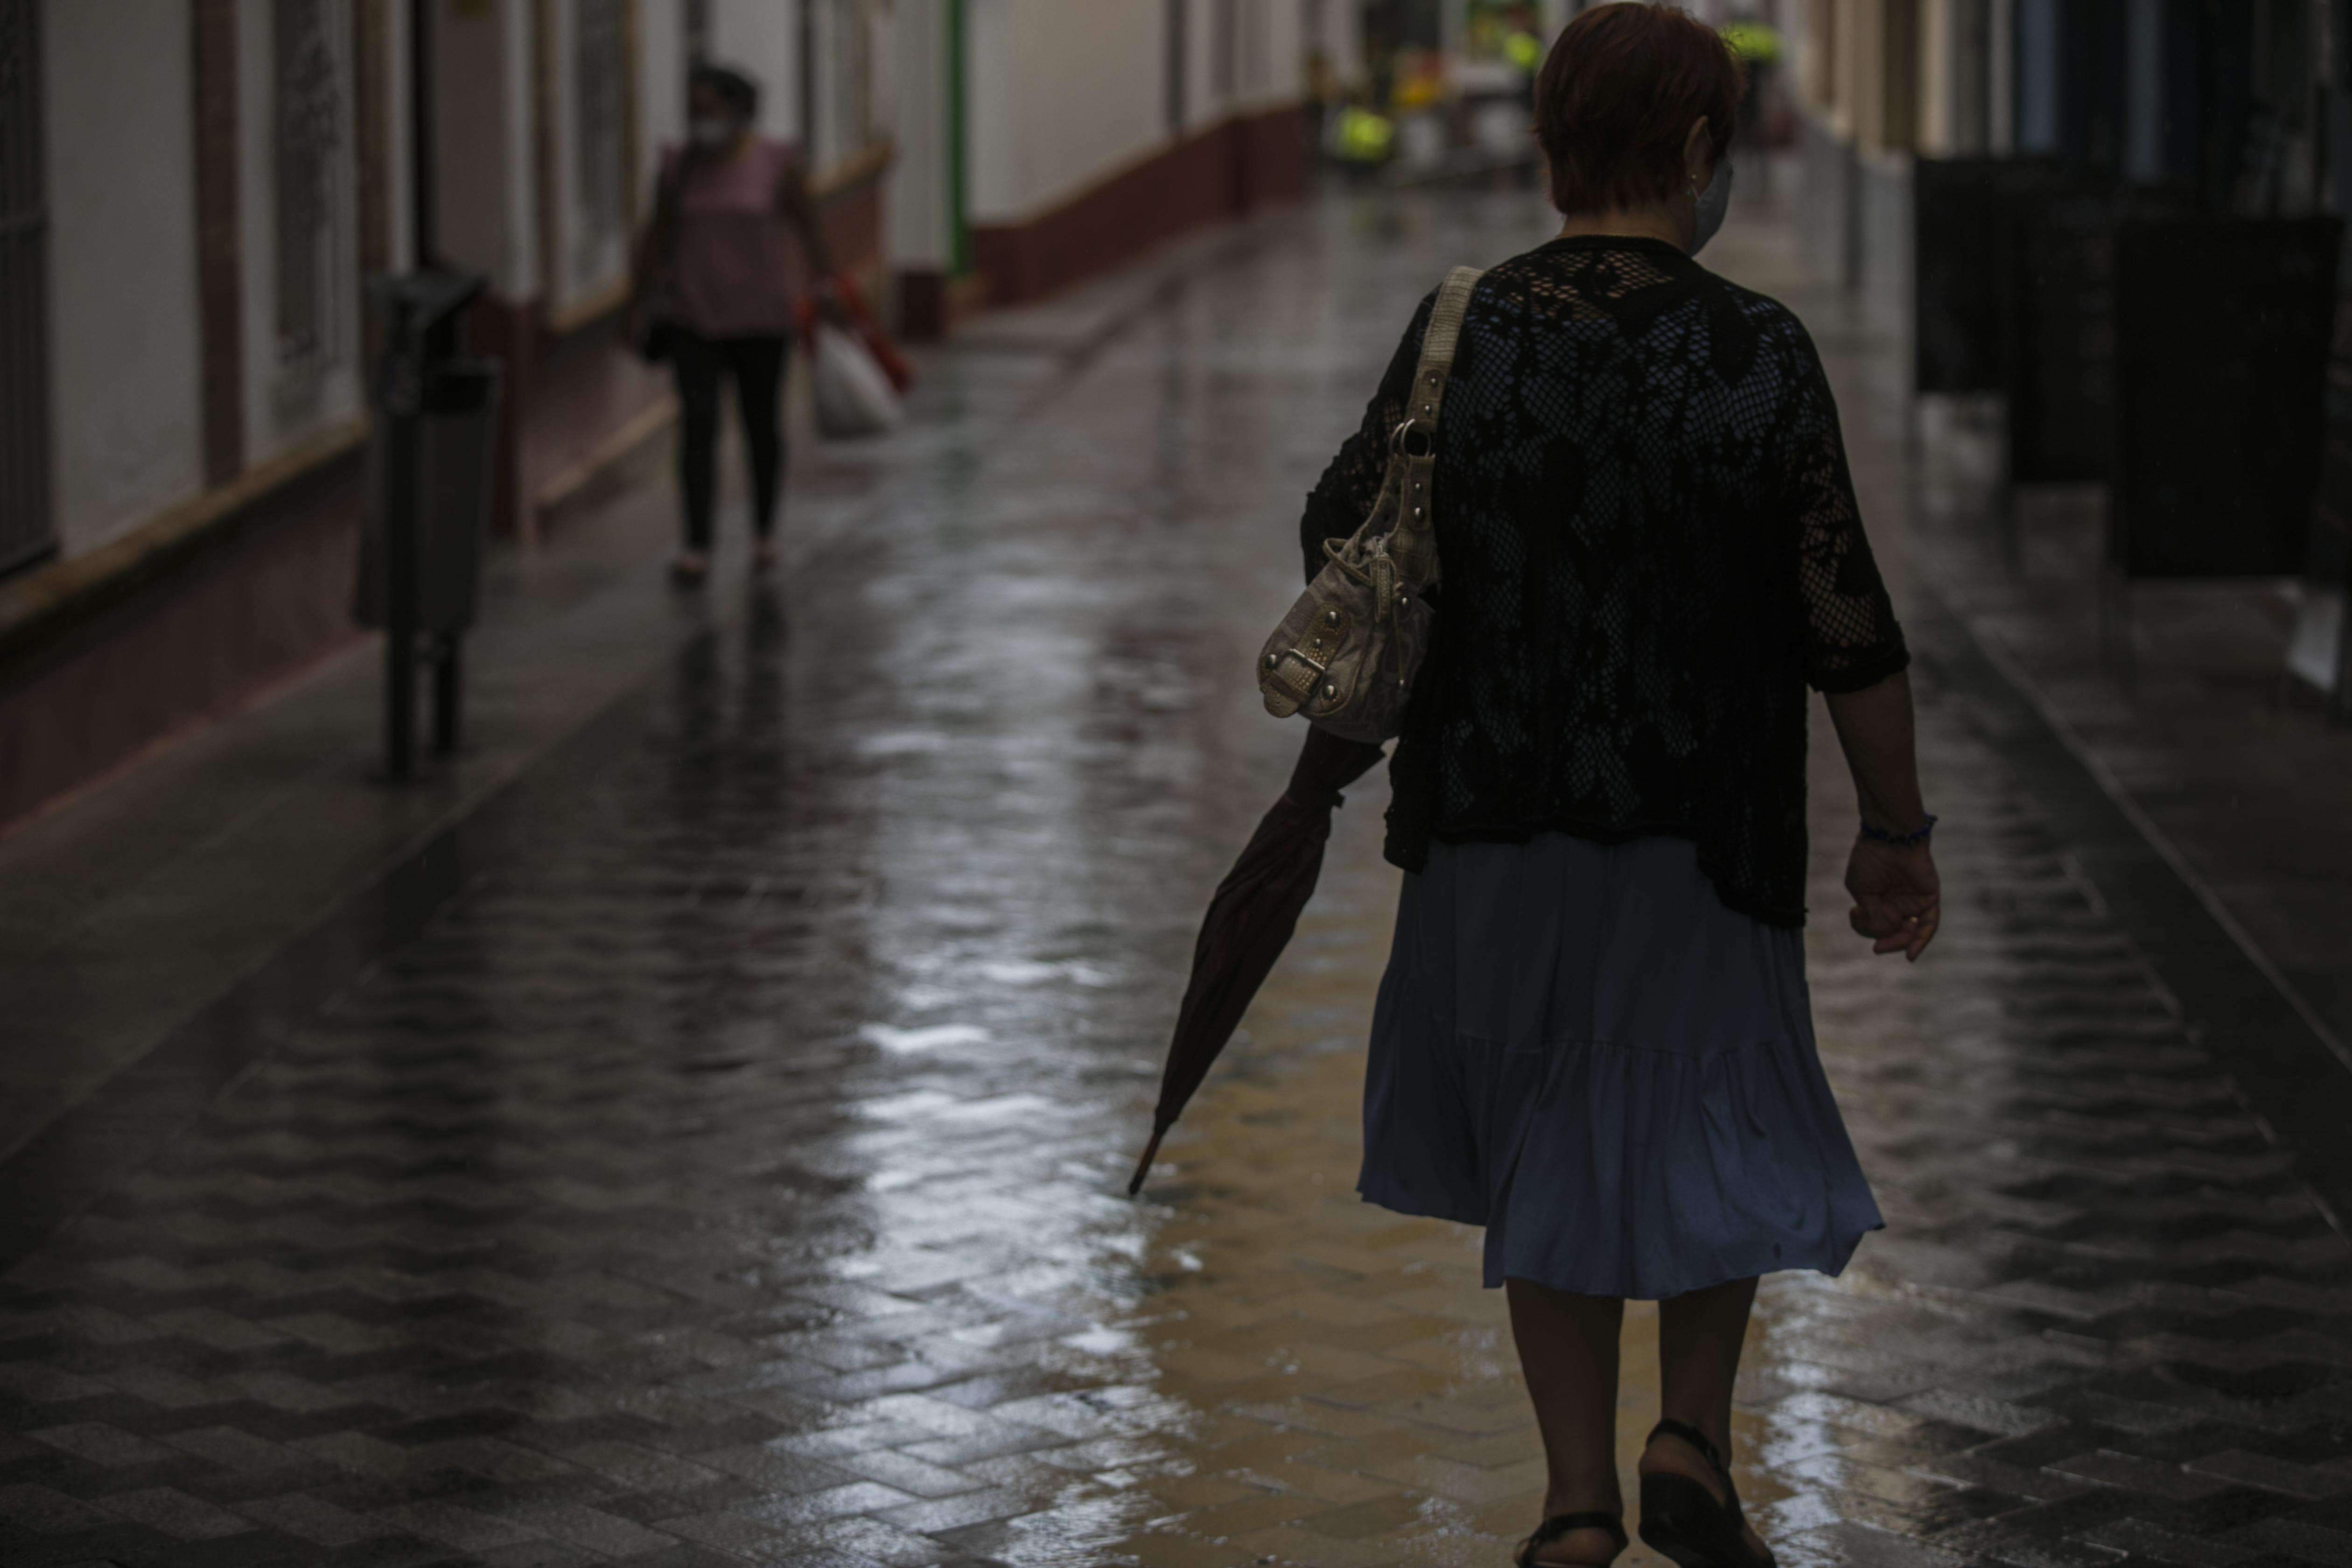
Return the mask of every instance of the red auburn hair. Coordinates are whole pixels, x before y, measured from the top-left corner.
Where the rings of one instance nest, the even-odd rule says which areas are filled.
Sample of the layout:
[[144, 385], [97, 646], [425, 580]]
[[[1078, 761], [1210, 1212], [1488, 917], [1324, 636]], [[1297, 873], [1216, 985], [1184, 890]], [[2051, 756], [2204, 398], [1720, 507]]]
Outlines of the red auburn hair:
[[1693, 122], [1705, 117], [1717, 161], [1727, 152], [1744, 82], [1741, 68], [1722, 37], [1678, 7], [1621, 0], [1582, 11], [1559, 36], [1541, 68], [1536, 87], [1536, 134], [1549, 163], [1552, 203], [1564, 215], [1636, 207], [1670, 197], [1686, 184], [1683, 148]]

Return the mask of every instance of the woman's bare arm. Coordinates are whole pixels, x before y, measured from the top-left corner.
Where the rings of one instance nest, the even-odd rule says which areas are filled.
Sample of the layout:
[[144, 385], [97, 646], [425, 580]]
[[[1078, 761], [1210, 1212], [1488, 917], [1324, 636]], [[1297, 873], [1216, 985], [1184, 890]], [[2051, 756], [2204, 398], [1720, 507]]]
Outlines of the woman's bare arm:
[[[1906, 835], [1921, 828], [1927, 820], [1916, 770], [1912, 696], [1906, 674], [1901, 672], [1860, 691], [1827, 695], [1826, 700], [1853, 781], [1863, 823], [1888, 834]], [[1855, 932], [1873, 939], [1874, 953], [1902, 952], [1915, 962], [1933, 939], [1939, 922], [1939, 883], [1929, 845], [1886, 843], [1858, 834], [1848, 865], [1845, 885], [1855, 901], [1848, 917]]]

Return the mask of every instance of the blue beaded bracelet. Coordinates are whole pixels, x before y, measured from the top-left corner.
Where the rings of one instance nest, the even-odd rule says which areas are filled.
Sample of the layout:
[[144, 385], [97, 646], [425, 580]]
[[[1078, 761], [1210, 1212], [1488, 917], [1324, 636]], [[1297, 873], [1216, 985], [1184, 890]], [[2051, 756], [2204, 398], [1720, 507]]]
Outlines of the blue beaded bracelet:
[[1864, 819], [1860, 825], [1860, 836], [1870, 840], [1902, 847], [1914, 847], [1927, 842], [1938, 819], [1935, 814], [1927, 814], [1921, 826], [1908, 833], [1895, 833], [1875, 827]]

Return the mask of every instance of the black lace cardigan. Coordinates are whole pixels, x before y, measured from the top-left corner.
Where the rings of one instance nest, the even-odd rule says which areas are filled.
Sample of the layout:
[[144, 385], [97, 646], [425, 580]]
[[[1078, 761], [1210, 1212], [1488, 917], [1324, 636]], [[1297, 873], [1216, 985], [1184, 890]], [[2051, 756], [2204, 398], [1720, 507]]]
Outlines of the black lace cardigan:
[[[1612, 237], [1559, 239], [1490, 269], [1472, 297], [1443, 412], [1433, 493], [1442, 564], [1435, 633], [1392, 761], [1387, 858], [1417, 871], [1432, 839], [1519, 841], [1551, 829], [1611, 843], [1652, 834], [1686, 837], [1726, 905], [1778, 926], [1803, 924], [1808, 684], [1829, 692], [1860, 690], [1906, 668], [1908, 655], [1858, 517], [1833, 401], [1810, 337], [1785, 307], [1717, 277], [1668, 244]], [[1322, 541], [1352, 534], [1375, 498], [1432, 301], [1424, 299], [1363, 418], [1309, 496], [1300, 531], [1309, 576], [1323, 565]]]

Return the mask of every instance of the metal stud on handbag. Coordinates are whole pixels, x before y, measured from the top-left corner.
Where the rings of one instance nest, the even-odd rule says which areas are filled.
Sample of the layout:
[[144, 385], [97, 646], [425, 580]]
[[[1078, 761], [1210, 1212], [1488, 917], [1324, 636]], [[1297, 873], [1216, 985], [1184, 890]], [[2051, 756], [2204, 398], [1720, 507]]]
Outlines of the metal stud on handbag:
[[1256, 668], [1265, 709], [1278, 718], [1300, 713], [1316, 725], [1347, 739], [1373, 743], [1400, 733], [1412, 681], [1426, 652], [1433, 612], [1419, 595], [1440, 577], [1430, 498], [1438, 418], [1465, 310], [1481, 271], [1467, 267], [1453, 268], [1439, 293], [1427, 325], [1404, 418], [1391, 435], [1388, 466], [1380, 494], [1365, 521], [1344, 544], [1326, 541], [1326, 563], [1264, 647]]

